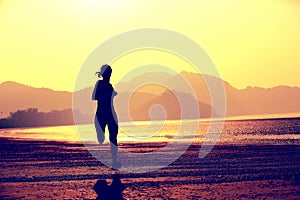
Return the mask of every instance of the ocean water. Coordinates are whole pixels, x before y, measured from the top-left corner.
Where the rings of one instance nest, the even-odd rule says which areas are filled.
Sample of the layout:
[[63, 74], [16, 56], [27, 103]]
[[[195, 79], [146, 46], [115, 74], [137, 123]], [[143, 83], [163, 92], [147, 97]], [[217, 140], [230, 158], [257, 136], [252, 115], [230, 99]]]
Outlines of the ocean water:
[[[224, 124], [220, 122], [214, 122], [198, 120], [168, 121], [125, 123], [119, 123], [120, 128], [118, 137], [119, 143], [136, 143], [159, 142], [197, 142], [210, 141], [214, 142], [216, 140], [217, 144], [300, 144], [300, 118], [285, 119], [271, 119], [249, 120], [233, 120], [225, 121]], [[20, 139], [48, 140], [55, 141], [78, 142], [97, 142], [96, 132], [93, 124], [88, 125], [70, 126], [41, 127], [31, 128], [0, 129], [0, 137]], [[220, 135], [215, 131], [209, 128], [217, 126], [220, 128], [223, 124]], [[108, 138], [108, 132], [106, 129], [106, 138]]]

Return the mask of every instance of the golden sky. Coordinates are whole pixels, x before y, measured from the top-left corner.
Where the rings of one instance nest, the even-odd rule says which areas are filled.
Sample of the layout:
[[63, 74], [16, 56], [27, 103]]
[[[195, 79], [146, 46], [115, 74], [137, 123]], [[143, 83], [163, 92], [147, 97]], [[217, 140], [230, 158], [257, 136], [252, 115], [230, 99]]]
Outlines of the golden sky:
[[[37, 87], [46, 87], [58, 90], [73, 91], [77, 74], [81, 66], [90, 53], [99, 45], [111, 37], [120, 33], [139, 28], [152, 27], [173, 30], [185, 35], [198, 43], [208, 54], [214, 62], [222, 78], [238, 88], [243, 88], [250, 86], [270, 87], [281, 85], [300, 86], [300, 2], [296, 0], [214, 0], [207, 1], [193, 0], [69, 0], [0, 0], [0, 83], [9, 80]], [[172, 67], [177, 71], [186, 70], [184, 62], [164, 53], [148, 51], [124, 56], [114, 64], [123, 66], [123, 71], [113, 72], [113, 79], [116, 83], [130, 68], [144, 64], [159, 63]]]

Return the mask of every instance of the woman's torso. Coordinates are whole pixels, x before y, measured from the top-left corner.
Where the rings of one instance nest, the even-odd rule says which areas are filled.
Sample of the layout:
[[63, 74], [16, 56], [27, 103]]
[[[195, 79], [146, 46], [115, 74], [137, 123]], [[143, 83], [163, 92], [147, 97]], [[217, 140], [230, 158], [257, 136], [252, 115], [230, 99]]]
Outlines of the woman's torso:
[[108, 82], [103, 81], [99, 80], [97, 84], [95, 100], [96, 99], [98, 103], [98, 110], [112, 110], [114, 109], [113, 105], [114, 89], [110, 83]]

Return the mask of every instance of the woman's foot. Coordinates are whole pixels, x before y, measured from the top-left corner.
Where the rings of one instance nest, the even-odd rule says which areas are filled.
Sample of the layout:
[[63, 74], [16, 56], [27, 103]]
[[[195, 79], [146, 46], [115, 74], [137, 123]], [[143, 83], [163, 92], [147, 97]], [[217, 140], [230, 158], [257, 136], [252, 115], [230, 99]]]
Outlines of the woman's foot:
[[116, 160], [112, 162], [112, 168], [113, 170], [117, 170], [121, 168], [122, 166], [122, 164], [118, 161]]

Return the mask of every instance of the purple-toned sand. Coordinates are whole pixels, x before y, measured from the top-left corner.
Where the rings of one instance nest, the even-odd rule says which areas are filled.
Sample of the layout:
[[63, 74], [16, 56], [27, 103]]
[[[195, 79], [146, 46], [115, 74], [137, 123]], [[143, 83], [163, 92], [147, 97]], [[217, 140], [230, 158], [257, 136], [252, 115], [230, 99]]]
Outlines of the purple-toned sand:
[[[172, 164], [158, 171], [138, 174], [113, 171], [108, 167], [96, 160], [82, 144], [45, 141], [38, 141], [1, 139], [0, 151], [1, 155], [0, 199], [96, 199], [97, 195], [93, 189], [94, 184], [101, 179], [111, 183], [113, 174], [118, 174], [125, 188], [122, 194], [124, 199], [286, 199], [300, 199], [300, 145], [217, 145], [208, 156], [203, 159], [198, 158], [199, 145], [192, 145], [185, 154]], [[121, 144], [119, 148], [124, 149], [150, 151], [161, 146], [161, 144], [151, 143], [146, 145]]]

